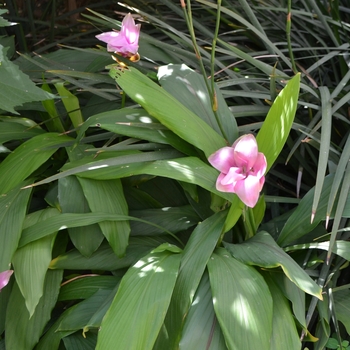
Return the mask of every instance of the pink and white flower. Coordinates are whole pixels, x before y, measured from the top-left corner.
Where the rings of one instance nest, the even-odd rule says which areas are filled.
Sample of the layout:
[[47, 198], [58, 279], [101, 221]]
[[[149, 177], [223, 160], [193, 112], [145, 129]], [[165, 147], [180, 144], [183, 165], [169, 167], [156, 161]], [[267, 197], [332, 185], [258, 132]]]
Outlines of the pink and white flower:
[[254, 207], [258, 201], [259, 195], [265, 181], [265, 172], [267, 167], [267, 163], [264, 154], [258, 151], [258, 146], [255, 138], [253, 134], [248, 134], [242, 136], [235, 141], [232, 147], [223, 147], [210, 156], [208, 159], [211, 165], [221, 172], [217, 179], [216, 186], [217, 190], [224, 192], [230, 192], [234, 193], [249, 207]]
[[107, 51], [116, 53], [124, 57], [130, 57], [137, 54], [139, 45], [138, 44], [141, 24], [135, 25], [135, 21], [129, 12], [124, 18], [121, 25], [121, 29], [119, 32], [115, 31], [107, 32], [97, 35], [96, 38], [102, 41], [107, 43]]
[[5, 270], [7, 271], [0, 272], [0, 290], [5, 287], [8, 283], [12, 274], [13, 274], [13, 270]]

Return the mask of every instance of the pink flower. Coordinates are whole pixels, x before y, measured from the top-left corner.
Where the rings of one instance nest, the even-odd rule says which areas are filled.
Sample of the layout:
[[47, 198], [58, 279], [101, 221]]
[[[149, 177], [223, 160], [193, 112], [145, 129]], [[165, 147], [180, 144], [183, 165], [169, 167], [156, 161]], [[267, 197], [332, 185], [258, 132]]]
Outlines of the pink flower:
[[221, 172], [217, 179], [216, 186], [217, 190], [224, 192], [231, 192], [236, 193], [243, 203], [250, 207], [254, 207], [258, 201], [259, 195], [265, 180], [264, 174], [266, 170], [267, 164], [264, 154], [258, 151], [257, 143], [255, 138], [252, 134], [248, 134], [242, 136], [235, 141], [232, 147], [223, 147], [209, 157], [209, 163]]
[[7, 270], [0, 273], [0, 290], [5, 287], [8, 283], [10, 278], [13, 273], [13, 270]]
[[118, 33], [117, 31], [106, 32], [96, 36], [100, 40], [107, 43], [107, 51], [114, 52], [124, 57], [130, 57], [137, 54], [138, 48], [138, 43], [141, 24], [136, 25], [133, 18], [129, 12], [124, 18], [121, 25], [121, 29]]

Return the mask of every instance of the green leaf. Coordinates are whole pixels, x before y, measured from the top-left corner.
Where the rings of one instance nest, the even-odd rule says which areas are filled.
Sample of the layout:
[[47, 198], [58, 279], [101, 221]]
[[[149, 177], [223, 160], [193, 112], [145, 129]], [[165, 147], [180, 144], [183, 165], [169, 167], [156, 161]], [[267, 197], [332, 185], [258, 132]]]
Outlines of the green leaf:
[[116, 64], [110, 67], [110, 74], [127, 94], [136, 102], [140, 104], [148, 113], [157, 119], [169, 129], [182, 138], [204, 152], [207, 157], [220, 148], [226, 146], [224, 139], [212, 129], [209, 125], [179, 102], [167, 92], [132, 66], [125, 69], [120, 69]]
[[327, 204], [333, 180], [333, 176], [330, 175], [326, 177], [324, 182], [320, 200], [318, 205], [318, 209], [314, 218], [313, 222], [310, 221], [310, 216], [314, 194], [315, 188], [312, 188], [302, 199], [292, 214], [288, 219], [283, 227], [277, 240], [277, 243], [282, 246], [286, 246], [287, 245], [310, 232], [319, 224], [322, 219], [325, 219], [326, 213]]
[[97, 334], [93, 333], [90, 332], [83, 336], [81, 332], [77, 332], [73, 334], [63, 338], [63, 342], [66, 350], [94, 350], [96, 345], [97, 339]]
[[232, 257], [225, 249], [219, 247], [208, 262], [208, 268], [214, 306], [215, 312], [226, 341], [227, 346], [231, 350], [253, 349], [270, 350], [270, 339], [272, 334], [273, 304], [272, 298], [268, 287], [262, 276], [252, 267], [244, 264]]
[[65, 317], [61, 322], [58, 327], [56, 331], [62, 332], [63, 331], [71, 331], [82, 330], [87, 323], [88, 323], [90, 319], [100, 307], [103, 303], [108, 297], [111, 293], [115, 294], [109, 289], [99, 289], [95, 294], [79, 303], [69, 315], [69, 317]]
[[16, 114], [18, 114], [13, 107], [22, 106], [25, 102], [41, 101], [54, 98], [55, 96], [48, 93], [39, 88], [31, 81], [27, 75], [20, 71], [17, 65], [7, 59], [6, 50], [1, 44], [0, 46], [0, 109]]
[[350, 309], [349, 305], [350, 299], [350, 293], [349, 289], [345, 290], [334, 291], [333, 295], [334, 299], [336, 316], [339, 321], [342, 322], [346, 329], [348, 334], [350, 333], [350, 319], [349, 315]]
[[20, 186], [1, 196], [0, 197], [0, 245], [1, 249], [0, 260], [0, 271], [8, 270], [13, 256], [18, 246], [21, 235], [23, 222], [25, 217], [28, 203], [31, 193], [31, 189], [21, 190]]
[[271, 340], [271, 350], [281, 350], [281, 343], [285, 349], [301, 349], [301, 343], [292, 312], [291, 311], [288, 301], [284, 296], [282, 292], [276, 283], [271, 278], [268, 273], [264, 273], [263, 275], [268, 285], [273, 301], [273, 322]]
[[293, 77], [279, 94], [273, 103], [265, 120], [256, 138], [258, 144], [259, 152], [264, 153], [267, 161], [267, 171], [270, 169], [280, 153], [286, 141], [290, 131], [294, 118], [296, 112], [299, 93], [300, 81], [300, 74]]
[[[333, 253], [340, 256], [346, 260], [350, 260], [350, 242], [346, 241], [338, 240], [333, 243], [332, 252]], [[306, 249], [319, 249], [329, 251], [330, 247], [329, 248], [330, 244], [331, 243], [328, 241], [317, 243], [312, 243], [297, 245], [293, 245], [286, 248], [284, 249], [287, 251]]]
[[51, 250], [54, 238], [55, 235], [50, 235], [30, 243], [21, 248], [16, 251], [13, 257], [13, 265], [16, 272], [16, 280], [21, 292], [25, 299], [25, 303], [31, 318], [39, 301], [43, 294], [45, 276], [51, 260]]
[[6, 319], [6, 349], [33, 349], [36, 343], [38, 342], [46, 324], [50, 319], [52, 310], [56, 303], [63, 272], [64, 271], [48, 271], [45, 280], [43, 295], [40, 300], [38, 305], [32, 317], [29, 320], [29, 314], [25, 304], [25, 301], [16, 283], [12, 292], [7, 310]]
[[160, 123], [143, 109], [122, 108], [122, 109], [114, 110], [97, 114], [91, 117], [80, 127], [77, 140], [78, 142], [83, 136], [85, 131], [90, 127], [98, 127], [119, 134], [131, 137], [163, 144], [169, 144], [184, 154], [193, 155], [197, 154], [193, 147]]
[[[69, 176], [58, 180], [58, 195], [59, 203], [63, 213], [84, 213], [91, 212], [83, 191], [78, 179], [74, 176]], [[95, 224], [78, 227], [68, 229], [69, 235], [74, 245], [80, 252], [83, 256], [89, 257], [100, 245], [104, 238], [104, 237], [98, 224]], [[89, 240], [85, 238], [89, 236]]]
[[51, 261], [50, 268], [55, 269], [82, 270], [92, 270], [111, 271], [128, 267], [132, 265], [142, 257], [149, 253], [153, 249], [160, 244], [164, 243], [165, 241], [169, 241], [169, 237], [164, 238], [155, 236], [156, 237], [131, 237], [124, 257], [118, 258], [107, 242], [102, 243], [100, 247], [88, 258], [81, 255], [77, 250], [73, 250], [59, 256]]
[[[103, 212], [118, 215], [128, 215], [128, 207], [124, 195], [122, 185], [120, 179], [100, 181], [98, 180], [78, 178], [85, 196], [92, 212]], [[99, 225], [103, 234], [106, 238], [117, 256], [123, 256], [127, 247], [130, 233], [130, 226], [129, 221], [125, 220], [125, 221], [120, 220], [119, 222], [113, 221], [99, 222]]]
[[0, 178], [6, 178], [6, 181], [0, 182], [0, 193], [6, 193], [24, 180], [43, 164], [60, 147], [65, 146], [67, 142], [71, 142], [73, 140], [66, 136], [53, 133], [46, 133], [34, 137], [19, 146], [9, 155], [5, 159], [0, 165]]
[[227, 350], [224, 338], [218, 322], [215, 315], [208, 274], [204, 273], [193, 300], [193, 302], [188, 312], [182, 332], [181, 339], [179, 345], [179, 350], [200, 350], [204, 349], [213, 350]]
[[[181, 256], [180, 254], [173, 254], [168, 251], [158, 253], [151, 253], [140, 260], [126, 273], [121, 282], [117, 293], [110, 308], [103, 320], [99, 334], [96, 350], [106, 350], [118, 348], [123, 349], [134, 349], [151, 350], [153, 346], [164, 320], [165, 314], [169, 304], [178, 272]], [[118, 333], [118, 337], [114, 336]]]
[[[183, 231], [197, 224], [201, 220], [190, 205], [179, 207], [165, 207], [158, 209], [134, 210], [130, 210], [130, 215], [149, 222], [152, 222], [160, 226], [165, 228], [173, 233]], [[164, 231], [155, 227], [150, 226], [145, 223], [135, 221], [130, 223], [131, 227], [131, 235], [135, 236], [138, 235], [156, 235], [163, 234]]]
[[[208, 93], [207, 87], [205, 83], [204, 77], [183, 64], [179, 65], [169, 64], [170, 65], [158, 67], [158, 78], [161, 86], [186, 107], [198, 116], [214, 129], [219, 134], [226, 138], [228, 144], [233, 144], [238, 137], [238, 131], [236, 121], [220, 91], [215, 84], [215, 89], [218, 107], [215, 115], [213, 111], [212, 101]], [[217, 115], [222, 129], [222, 131], [216, 119]], [[211, 84], [209, 79], [207, 84]]]
[[78, 128], [84, 121], [80, 108], [79, 99], [68, 90], [64, 87], [64, 83], [60, 82], [62, 83], [58, 83], [54, 84], [61, 98], [69, 117], [71, 120], [74, 127], [74, 128]]
[[[218, 192], [215, 187], [218, 171], [205, 163], [198, 158], [193, 157], [177, 158], [169, 160], [159, 160], [151, 161], [155, 158], [171, 158], [171, 152], [168, 151], [164, 152], [160, 151], [158, 152], [149, 152], [140, 154], [124, 155], [118, 157], [91, 162], [82, 165], [75, 163], [70, 163], [63, 168], [63, 172], [59, 174], [38, 182], [34, 185], [39, 185], [51, 182], [69, 175], [75, 174], [79, 174], [80, 177], [97, 179], [102, 180], [119, 178], [145, 174], [170, 178], [181, 181], [198, 185], [232, 202], [235, 195], [231, 193]], [[141, 161], [150, 156], [149, 161]], [[152, 153], [155, 153], [154, 158]]]
[[313, 221], [320, 199], [323, 185], [328, 165], [328, 159], [331, 139], [332, 125], [332, 101], [330, 97], [330, 92], [327, 86], [320, 86], [319, 88], [321, 101], [322, 105], [322, 124], [320, 146], [319, 158], [317, 166], [317, 171], [316, 182], [312, 207], [311, 217], [311, 221]]
[[44, 130], [38, 127], [32, 127], [26, 126], [22, 124], [13, 122], [9, 122], [3, 121], [2, 123], [0, 119], [0, 144], [2, 144], [9, 141], [16, 140], [21, 140], [33, 137], [38, 135], [44, 133]]
[[59, 296], [57, 301], [86, 299], [90, 297], [94, 294], [100, 289], [112, 289], [118, 284], [119, 278], [115, 276], [101, 275], [81, 275], [78, 279], [72, 278], [74, 279], [68, 281], [61, 287]]
[[228, 211], [222, 211], [213, 215], [199, 224], [192, 233], [183, 252], [183, 257], [181, 261], [181, 267], [178, 278], [176, 282], [172, 298], [166, 318], [165, 325], [168, 330], [168, 335], [169, 339], [163, 339], [161, 334], [157, 342], [159, 347], [165, 349], [175, 349], [180, 340], [182, 328], [189, 309], [193, 301], [194, 296], [206, 267], [206, 265], [221, 235], [226, 217]]
[[322, 300], [322, 289], [310, 277], [289, 255], [285, 253], [283, 249], [279, 247], [271, 236], [267, 232], [261, 231], [250, 239], [240, 244], [234, 244], [224, 243], [225, 248], [237, 259], [246, 264], [258, 266], [265, 268], [270, 268], [281, 267], [288, 278], [293, 282], [301, 289], [307, 293], [316, 297]]

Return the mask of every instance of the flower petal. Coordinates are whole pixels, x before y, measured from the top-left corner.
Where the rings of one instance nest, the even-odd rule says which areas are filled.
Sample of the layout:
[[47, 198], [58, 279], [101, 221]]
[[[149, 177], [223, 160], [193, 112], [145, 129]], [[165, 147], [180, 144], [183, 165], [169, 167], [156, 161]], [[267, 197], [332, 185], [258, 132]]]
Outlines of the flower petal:
[[242, 169], [240, 168], [235, 167], [231, 167], [229, 171], [222, 180], [221, 183], [224, 185], [231, 184], [235, 185], [236, 182], [241, 180], [245, 179], [246, 175], [242, 173]]
[[126, 39], [129, 44], [136, 44], [137, 45], [139, 37], [140, 29], [141, 25], [140, 24], [136, 25], [134, 20], [131, 14], [129, 12], [124, 18], [122, 22], [121, 31], [121, 33]]
[[258, 200], [260, 191], [261, 191], [262, 185], [261, 187], [260, 179], [254, 176], [250, 175], [246, 179], [238, 181], [234, 187], [234, 191], [244, 204], [251, 208], [255, 206]]
[[111, 52], [115, 52], [123, 56], [128, 57], [137, 54], [139, 45], [138, 44], [141, 24], [136, 25], [133, 18], [129, 12], [124, 18], [121, 25], [121, 30], [118, 32], [115, 31], [103, 33], [96, 36], [99, 40], [107, 43], [107, 50]]
[[248, 169], [254, 166], [258, 153], [258, 148], [257, 143], [255, 138], [253, 134], [248, 134], [242, 136], [236, 140], [232, 147], [234, 150], [234, 157], [236, 166], [244, 167]]
[[13, 270], [7, 270], [0, 273], [0, 290], [5, 287], [8, 283], [10, 278], [13, 273]]
[[227, 174], [230, 169], [230, 168], [235, 166], [234, 157], [234, 151], [232, 147], [223, 147], [211, 155], [209, 156], [208, 160], [211, 165], [221, 172], [225, 174]]
[[219, 191], [223, 192], [227, 192], [234, 193], [234, 188], [233, 184], [228, 184], [224, 185], [222, 182], [222, 181], [225, 176], [225, 174], [221, 173], [218, 177], [216, 183], [216, 189]]
[[250, 174], [259, 177], [257, 178], [261, 178], [265, 173], [267, 167], [267, 163], [265, 155], [263, 153], [259, 152], [257, 156], [255, 164], [253, 166], [253, 171], [250, 172]]

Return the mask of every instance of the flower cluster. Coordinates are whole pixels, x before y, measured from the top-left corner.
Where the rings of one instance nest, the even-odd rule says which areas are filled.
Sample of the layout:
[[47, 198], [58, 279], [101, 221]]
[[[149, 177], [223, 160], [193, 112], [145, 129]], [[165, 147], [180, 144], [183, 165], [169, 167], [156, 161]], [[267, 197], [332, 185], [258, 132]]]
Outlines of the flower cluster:
[[100, 40], [107, 43], [107, 51], [116, 53], [121, 56], [129, 58], [137, 54], [139, 45], [138, 44], [141, 24], [135, 25], [134, 19], [129, 12], [124, 18], [121, 25], [121, 29], [118, 33], [117, 31], [106, 32], [96, 36]]
[[243, 203], [250, 207], [254, 207], [258, 201], [259, 195], [265, 181], [264, 175], [266, 170], [267, 164], [266, 159], [263, 153], [259, 152], [256, 140], [252, 134], [248, 134], [237, 139], [231, 147], [224, 147], [220, 149], [213, 154], [208, 159], [211, 165], [221, 172], [217, 179], [216, 186], [217, 190], [224, 192], [231, 192], [236, 194], [241, 199]]

